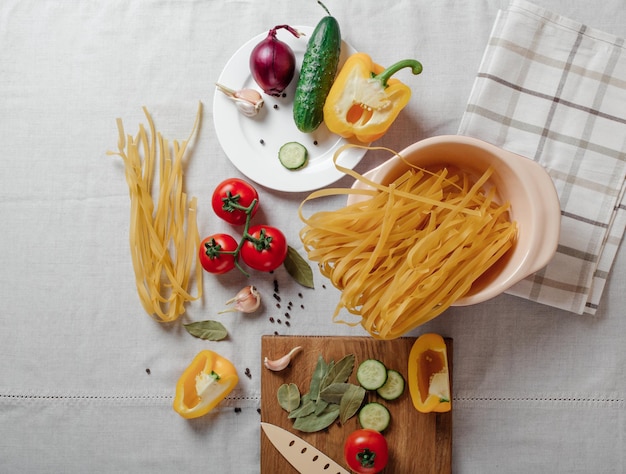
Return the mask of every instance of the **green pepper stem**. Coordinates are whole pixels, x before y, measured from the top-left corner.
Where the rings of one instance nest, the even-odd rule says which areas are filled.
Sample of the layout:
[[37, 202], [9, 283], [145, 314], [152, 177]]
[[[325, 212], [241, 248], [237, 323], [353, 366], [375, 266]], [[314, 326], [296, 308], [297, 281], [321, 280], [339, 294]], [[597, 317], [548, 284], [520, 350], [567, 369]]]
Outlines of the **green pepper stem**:
[[423, 69], [422, 65], [419, 61], [411, 59], [407, 59], [405, 60], [401, 60], [390, 66], [380, 73], [376, 75], [372, 74], [372, 78], [377, 80], [381, 83], [383, 87], [387, 88], [387, 82], [391, 76], [397, 72], [401, 69], [408, 67], [412, 69], [412, 73], [416, 75], [421, 73]]

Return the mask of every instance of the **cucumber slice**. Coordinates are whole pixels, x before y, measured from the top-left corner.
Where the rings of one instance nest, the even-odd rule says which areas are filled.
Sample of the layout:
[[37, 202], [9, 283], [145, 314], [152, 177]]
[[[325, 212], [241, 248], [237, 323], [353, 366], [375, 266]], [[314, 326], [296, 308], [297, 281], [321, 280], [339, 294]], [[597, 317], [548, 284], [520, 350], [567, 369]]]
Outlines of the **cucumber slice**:
[[289, 170], [298, 170], [306, 165], [308, 158], [308, 152], [305, 146], [297, 142], [288, 142], [281, 146], [278, 153], [278, 157], [282, 165]]
[[394, 400], [398, 398], [404, 393], [405, 387], [405, 380], [403, 376], [397, 371], [390, 368], [387, 372], [387, 380], [384, 385], [377, 390], [378, 395], [384, 399], [389, 401]]
[[370, 402], [363, 406], [359, 412], [358, 416], [359, 422], [362, 428], [366, 428], [373, 429], [379, 432], [384, 431], [389, 425], [391, 418], [389, 410], [383, 405], [377, 402]]
[[385, 383], [387, 379], [387, 369], [381, 361], [374, 359], [369, 359], [362, 362], [357, 369], [356, 377], [360, 385], [367, 390], [376, 390], [382, 387]]

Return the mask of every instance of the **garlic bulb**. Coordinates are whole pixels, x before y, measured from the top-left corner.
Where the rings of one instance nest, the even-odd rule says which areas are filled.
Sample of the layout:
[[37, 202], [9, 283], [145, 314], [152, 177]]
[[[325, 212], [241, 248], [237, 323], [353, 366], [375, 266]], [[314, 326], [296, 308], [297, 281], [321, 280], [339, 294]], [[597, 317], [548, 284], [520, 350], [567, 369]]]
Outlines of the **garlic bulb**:
[[259, 308], [261, 301], [261, 295], [255, 287], [251, 285], [244, 288], [238, 292], [236, 296], [227, 301], [226, 305], [234, 303], [234, 307], [223, 310], [218, 313], [219, 314], [238, 311], [246, 313], [251, 313], [255, 311]]
[[286, 368], [289, 364], [291, 360], [302, 348], [301, 346], [295, 347], [288, 353], [282, 357], [276, 360], [269, 360], [267, 356], [264, 359], [264, 364], [267, 369], [274, 371], [280, 371]]
[[256, 116], [264, 104], [264, 100], [259, 92], [253, 89], [242, 89], [236, 91], [216, 82], [218, 89], [234, 102], [240, 112], [247, 117], [252, 117]]

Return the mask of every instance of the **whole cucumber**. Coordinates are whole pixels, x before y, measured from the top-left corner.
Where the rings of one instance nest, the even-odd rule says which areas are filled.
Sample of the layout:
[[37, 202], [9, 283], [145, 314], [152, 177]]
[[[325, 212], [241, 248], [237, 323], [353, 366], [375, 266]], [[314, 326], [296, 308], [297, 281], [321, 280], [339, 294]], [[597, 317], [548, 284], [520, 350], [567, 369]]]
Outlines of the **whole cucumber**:
[[320, 20], [313, 32], [304, 55], [294, 99], [293, 116], [297, 127], [301, 132], [310, 133], [317, 129], [323, 120], [323, 109], [324, 103], [336, 76], [341, 49], [341, 37], [339, 24], [335, 18], [329, 15]]

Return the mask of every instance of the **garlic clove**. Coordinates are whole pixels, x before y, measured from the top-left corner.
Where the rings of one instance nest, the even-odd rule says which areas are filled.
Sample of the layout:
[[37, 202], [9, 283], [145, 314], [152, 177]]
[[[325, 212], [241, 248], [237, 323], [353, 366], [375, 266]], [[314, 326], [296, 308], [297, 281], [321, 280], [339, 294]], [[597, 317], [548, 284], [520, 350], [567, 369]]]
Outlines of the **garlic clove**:
[[253, 89], [242, 89], [235, 92], [235, 97], [245, 100], [257, 106], [262, 107], [264, 101], [260, 93]]
[[288, 353], [280, 358], [276, 360], [269, 360], [267, 356], [264, 359], [264, 364], [267, 369], [274, 371], [280, 371], [286, 368], [289, 364], [292, 359], [302, 348], [301, 346], [296, 346]]
[[246, 116], [251, 117], [256, 115], [264, 105], [264, 101], [260, 93], [253, 89], [247, 89], [235, 90], [216, 82], [218, 89], [234, 102], [240, 112]]
[[[248, 117], [253, 117], [257, 115], [260, 109], [258, 106], [246, 100], [237, 98], [231, 99], [234, 101], [236, 106], [240, 112], [244, 115]], [[262, 108], [262, 102], [261, 105]]]
[[232, 298], [227, 301], [226, 306], [234, 303], [234, 307], [223, 310], [218, 313], [219, 314], [230, 312], [235, 312], [237, 311], [247, 313], [251, 313], [255, 311], [260, 307], [261, 301], [261, 296], [257, 289], [252, 285], [245, 287], [241, 290]]

